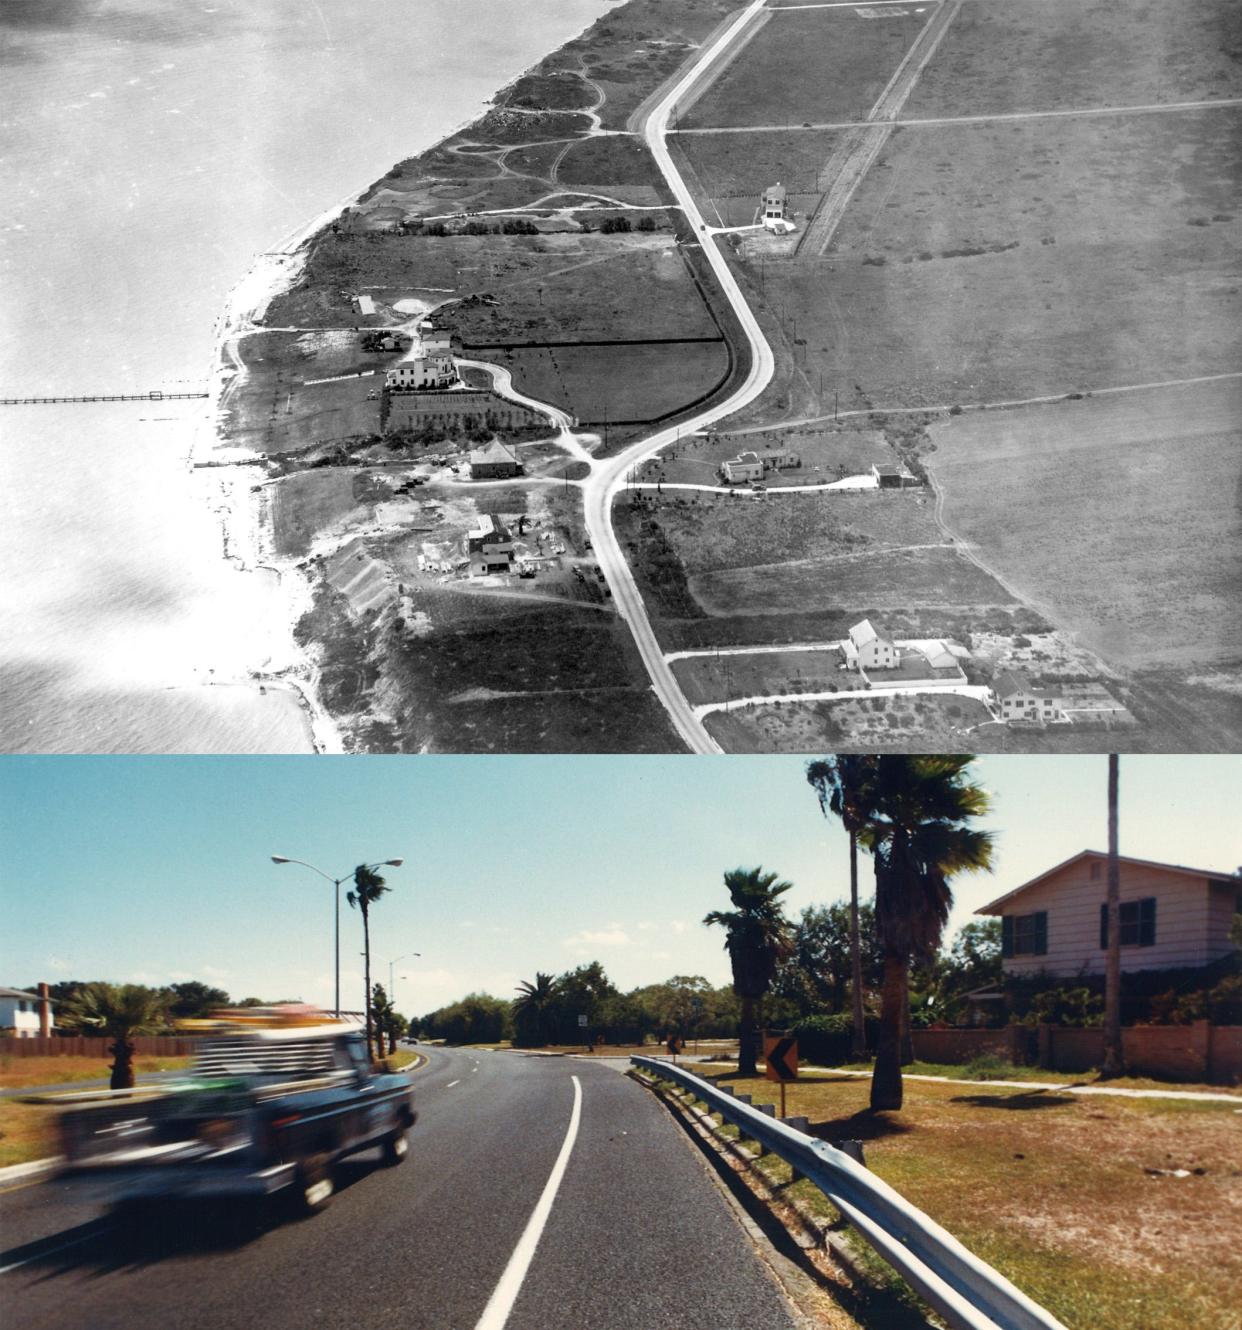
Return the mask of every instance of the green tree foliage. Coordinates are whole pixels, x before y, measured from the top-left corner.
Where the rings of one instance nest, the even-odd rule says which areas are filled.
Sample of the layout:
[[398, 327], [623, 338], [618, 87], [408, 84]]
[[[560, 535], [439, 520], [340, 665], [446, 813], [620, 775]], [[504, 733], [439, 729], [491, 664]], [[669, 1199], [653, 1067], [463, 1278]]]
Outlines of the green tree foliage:
[[227, 991], [196, 981], [175, 983], [165, 990], [168, 995], [167, 1012], [171, 1021], [205, 1016], [214, 1010], [231, 1005]]
[[513, 1031], [514, 1043], [524, 1047], [543, 1047], [550, 1042], [555, 1028], [556, 1008], [559, 998], [556, 981], [551, 974], [536, 972], [534, 982], [522, 981], [518, 987], [519, 996], [512, 1001]]
[[902, 1106], [901, 1039], [908, 1006], [908, 976], [912, 959], [930, 960], [937, 951], [952, 902], [950, 879], [961, 872], [991, 867], [992, 836], [968, 824], [989, 809], [987, 792], [969, 780], [971, 757], [946, 755], [895, 755], [878, 757], [858, 840], [873, 856], [876, 880], [876, 925], [884, 962], [880, 1035], [871, 1089], [872, 1110], [895, 1110]]
[[[792, 933], [792, 951], [780, 964], [773, 981], [772, 994], [791, 1005], [795, 1018], [843, 1011], [848, 1001], [852, 1007], [851, 909], [849, 902], [841, 901], [825, 906], [805, 907]], [[859, 909], [860, 960], [862, 975], [862, 994], [879, 988], [883, 971], [882, 956], [875, 933], [874, 909], [865, 903]]]
[[512, 1029], [511, 1004], [505, 1000], [479, 993], [473, 993], [420, 1019], [417, 1024], [422, 1037], [429, 1039], [442, 1039], [451, 1044], [498, 1043], [511, 1037]]
[[371, 1004], [370, 957], [370, 909], [389, 889], [384, 878], [376, 873], [367, 864], [357, 865], [354, 874], [354, 887], [346, 893], [350, 908], [357, 908], [361, 911], [364, 933], [364, 990], [366, 1006], [366, 1033], [368, 1054], [372, 1059], [376, 1056]]
[[734, 909], [727, 911], [712, 911], [702, 920], [705, 925], [723, 927], [726, 934], [724, 946], [729, 955], [733, 976], [733, 987], [741, 1003], [739, 1075], [755, 1075], [756, 1006], [768, 991], [780, 962], [788, 955], [792, 947], [789, 925], [779, 898], [794, 885], [757, 867], [752, 869], [736, 868], [725, 873], [723, 880]]
[[132, 984], [120, 985], [97, 982], [83, 985], [68, 1001], [62, 1015], [62, 1023], [85, 1033], [101, 1034], [113, 1041], [108, 1051], [114, 1058], [109, 1086], [114, 1089], [131, 1089], [135, 1082], [133, 1067], [134, 1047], [133, 1040], [136, 1036], [157, 1031], [166, 1021], [166, 993], [145, 986]]

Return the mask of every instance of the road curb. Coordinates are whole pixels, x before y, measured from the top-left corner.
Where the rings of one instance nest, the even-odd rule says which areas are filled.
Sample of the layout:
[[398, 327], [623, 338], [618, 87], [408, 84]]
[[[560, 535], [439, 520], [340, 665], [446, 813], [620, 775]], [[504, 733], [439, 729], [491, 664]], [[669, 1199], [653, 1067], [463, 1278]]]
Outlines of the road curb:
[[64, 1163], [63, 1156], [54, 1156], [42, 1159], [0, 1168], [0, 1188], [14, 1182], [34, 1180], [54, 1171]]

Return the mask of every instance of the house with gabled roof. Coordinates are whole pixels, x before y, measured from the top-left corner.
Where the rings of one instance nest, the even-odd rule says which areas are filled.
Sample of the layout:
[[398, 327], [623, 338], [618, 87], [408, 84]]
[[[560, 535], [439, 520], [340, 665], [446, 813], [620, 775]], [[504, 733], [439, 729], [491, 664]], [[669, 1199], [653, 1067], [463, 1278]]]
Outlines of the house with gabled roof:
[[1027, 676], [1016, 671], [1005, 670], [999, 673], [993, 679], [992, 690], [1000, 720], [1044, 724], [1062, 719], [1058, 688], [1032, 684]]
[[469, 457], [470, 474], [472, 479], [497, 479], [510, 478], [522, 473], [523, 467], [515, 452], [498, 439], [494, 439], [485, 445], [471, 450]]
[[900, 651], [892, 641], [881, 636], [868, 619], [864, 620], [849, 629], [848, 636], [843, 645], [847, 665], [860, 671], [894, 669], [900, 665]]
[[[1122, 971], [1199, 968], [1237, 951], [1229, 936], [1235, 912], [1242, 911], [1242, 879], [1222, 872], [1120, 856], [1120, 935]], [[980, 908], [975, 913], [1002, 919], [1002, 962], [1005, 975], [1045, 974], [1064, 978], [1103, 973], [1108, 948], [1107, 891], [1107, 854], [1087, 849], [1031, 879]]]

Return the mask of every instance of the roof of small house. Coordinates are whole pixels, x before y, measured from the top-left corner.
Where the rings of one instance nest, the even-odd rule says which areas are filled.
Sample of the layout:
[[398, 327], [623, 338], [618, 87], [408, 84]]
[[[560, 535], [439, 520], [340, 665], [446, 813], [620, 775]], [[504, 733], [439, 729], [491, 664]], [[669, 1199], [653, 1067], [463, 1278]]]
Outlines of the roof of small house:
[[874, 641], [885, 641], [869, 621], [865, 619], [849, 629], [849, 638], [857, 649]]
[[[38, 993], [32, 991], [0, 986], [0, 998], [12, 998], [16, 999], [40, 1001]], [[54, 1000], [48, 998], [48, 1001], [55, 1005]]]
[[873, 464], [872, 471], [877, 477], [882, 476], [887, 476], [902, 477], [908, 474], [900, 464], [884, 463], [882, 464]]
[[787, 196], [787, 189], [779, 182], [765, 189], [765, 198], [770, 199], [785, 200]]
[[504, 463], [517, 464], [517, 456], [514, 452], [499, 440], [494, 439], [487, 444], [479, 448], [470, 450], [470, 465]]
[[[976, 910], [976, 915], [1004, 913], [1001, 908], [1017, 896], [1071, 865], [1083, 860], [1094, 859], [1106, 862], [1108, 857], [1106, 853], [1093, 850], [1083, 850]], [[1212, 879], [1223, 881], [1232, 880], [1229, 873], [1202, 869], [1126, 856], [1118, 856], [1120, 863], [1149, 868], [1156, 868], [1183, 875], [1188, 878], [1197, 880]]]

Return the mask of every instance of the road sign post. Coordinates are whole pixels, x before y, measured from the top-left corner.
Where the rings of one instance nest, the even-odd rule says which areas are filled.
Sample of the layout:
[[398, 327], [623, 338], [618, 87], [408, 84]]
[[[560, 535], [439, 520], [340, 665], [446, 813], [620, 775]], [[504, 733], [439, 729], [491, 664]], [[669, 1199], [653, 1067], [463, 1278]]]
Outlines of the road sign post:
[[780, 1115], [782, 1119], [786, 1116], [785, 1084], [798, 1078], [798, 1052], [797, 1041], [793, 1036], [768, 1034], [765, 1030], [764, 1038], [765, 1075], [767, 1079], [779, 1082], [781, 1087], [781, 1098]]

